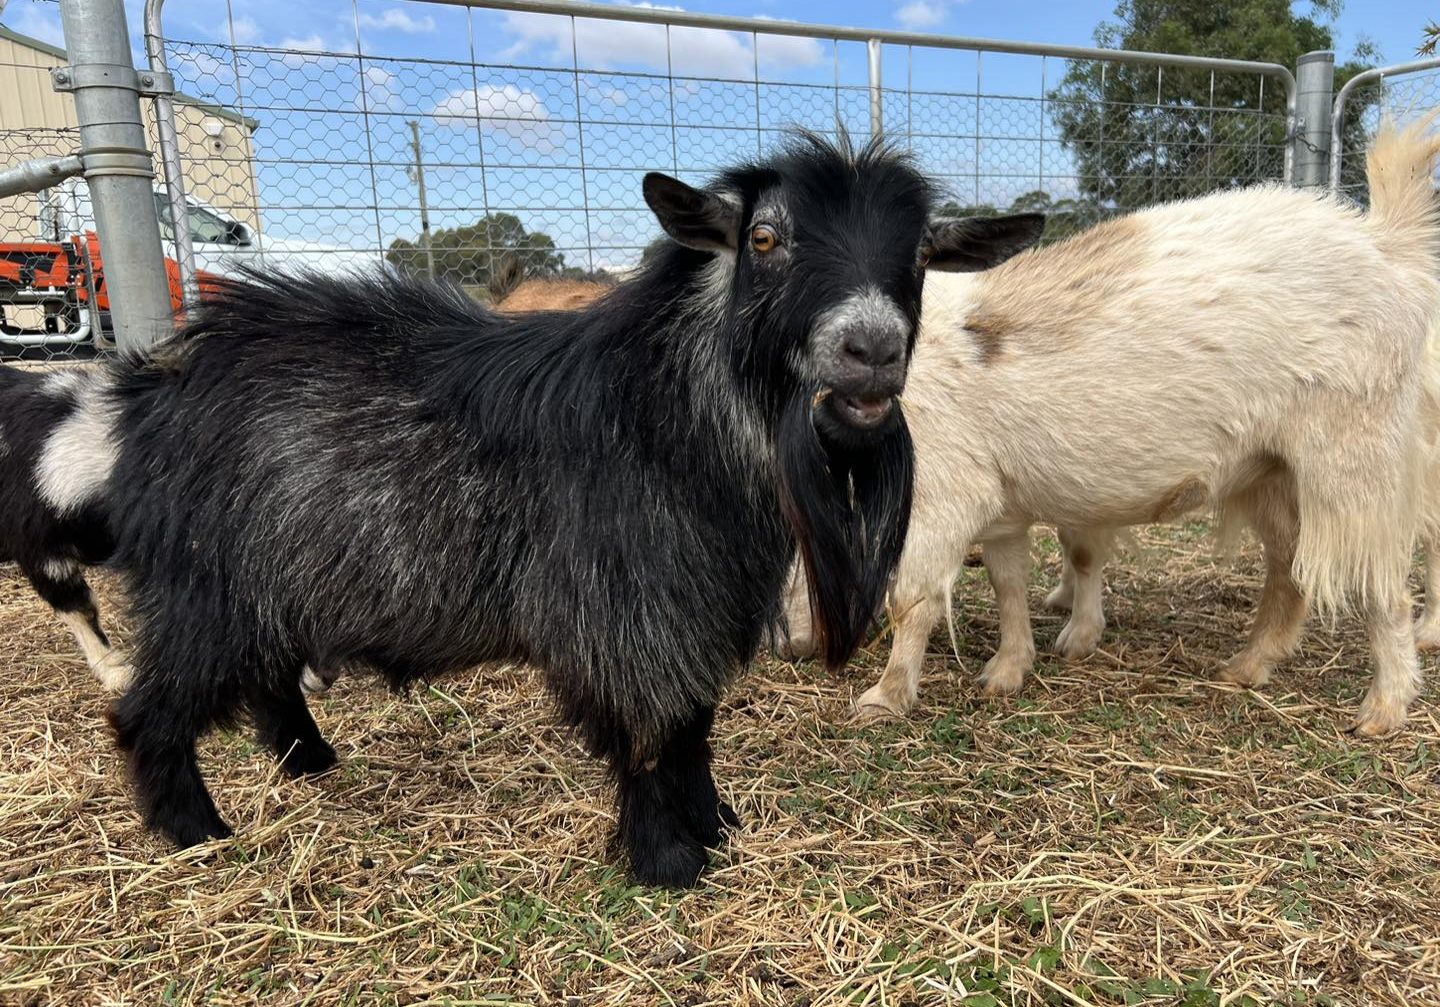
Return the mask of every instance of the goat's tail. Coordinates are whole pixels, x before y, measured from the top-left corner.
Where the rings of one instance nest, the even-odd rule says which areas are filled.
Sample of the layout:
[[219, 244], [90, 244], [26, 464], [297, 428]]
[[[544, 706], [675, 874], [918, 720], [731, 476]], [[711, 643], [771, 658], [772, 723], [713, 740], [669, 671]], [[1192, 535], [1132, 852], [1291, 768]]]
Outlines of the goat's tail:
[[1367, 157], [1367, 176], [1370, 195], [1369, 223], [1377, 231], [1377, 240], [1387, 255], [1412, 267], [1428, 271], [1434, 268], [1436, 252], [1440, 244], [1440, 210], [1433, 179], [1440, 157], [1440, 134], [1434, 129], [1440, 112], [1421, 117], [1402, 129], [1389, 119], [1382, 124], [1370, 146]]

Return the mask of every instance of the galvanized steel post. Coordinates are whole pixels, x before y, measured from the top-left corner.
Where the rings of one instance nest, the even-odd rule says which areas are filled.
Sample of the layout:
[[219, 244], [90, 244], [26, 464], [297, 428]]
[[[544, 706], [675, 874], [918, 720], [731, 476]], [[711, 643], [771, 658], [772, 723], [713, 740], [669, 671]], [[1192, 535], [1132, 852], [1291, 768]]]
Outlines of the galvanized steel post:
[[62, 24], [70, 65], [53, 70], [52, 77], [57, 89], [73, 93], [81, 141], [81, 154], [99, 236], [115, 341], [123, 353], [142, 352], [173, 329], [173, 316], [153, 190], [154, 174], [139, 104], [141, 83], [133, 65], [123, 0], [61, 0]]
[[[167, 199], [170, 207], [175, 254], [182, 286], [183, 304], [193, 308], [198, 302], [198, 283], [191, 232], [188, 221], [189, 211], [175, 119], [172, 92], [161, 90], [155, 94], [153, 105], [157, 136], [165, 178]], [[170, 77], [166, 60], [162, 24], [163, 0], [147, 0], [144, 11], [144, 29], [146, 49], [151, 71], [165, 78]]]
[[1316, 187], [1327, 185], [1330, 167], [1330, 131], [1334, 76], [1334, 53], [1330, 51], [1314, 51], [1300, 56], [1297, 66], [1297, 105], [1293, 139], [1293, 179], [1295, 186]]
[[868, 53], [868, 74], [870, 109], [870, 130], [872, 135], [883, 134], [884, 124], [882, 63], [882, 41], [877, 38], [870, 38], [867, 43]]

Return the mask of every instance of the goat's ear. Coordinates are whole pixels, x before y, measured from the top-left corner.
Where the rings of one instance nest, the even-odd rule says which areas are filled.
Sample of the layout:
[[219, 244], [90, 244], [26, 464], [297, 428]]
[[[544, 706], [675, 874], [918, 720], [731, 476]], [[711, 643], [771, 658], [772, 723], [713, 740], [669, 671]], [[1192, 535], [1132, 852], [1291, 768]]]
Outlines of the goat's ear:
[[925, 250], [928, 254], [927, 268], [943, 271], [980, 271], [996, 266], [1036, 243], [1044, 232], [1045, 218], [1043, 214], [1030, 213], [1004, 216], [974, 217], [937, 217], [930, 220]]
[[692, 187], [677, 179], [660, 173], [648, 173], [643, 179], [643, 191], [646, 202], [667, 234], [676, 241], [689, 247], [705, 251], [734, 253], [737, 249], [740, 214], [739, 208], [728, 200], [713, 192]]

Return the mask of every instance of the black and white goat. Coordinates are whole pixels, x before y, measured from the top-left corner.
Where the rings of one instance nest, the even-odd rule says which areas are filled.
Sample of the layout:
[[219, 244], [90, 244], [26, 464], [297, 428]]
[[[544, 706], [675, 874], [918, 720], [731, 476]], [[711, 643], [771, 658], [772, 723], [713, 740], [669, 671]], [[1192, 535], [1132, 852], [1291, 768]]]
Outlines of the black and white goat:
[[502, 318], [453, 288], [401, 277], [261, 276], [225, 287], [149, 365], [115, 365], [110, 492], [119, 566], [133, 593], [135, 680], [112, 713], [147, 823], [182, 846], [229, 834], [196, 766], [196, 737], [247, 710], [288, 773], [322, 772], [336, 761], [303, 702], [301, 667], [371, 666], [396, 683], [493, 660], [527, 660], [543, 669], [564, 718], [612, 769], [618, 785], [618, 839], [640, 881], [691, 885], [734, 816], [713, 785], [708, 735], [724, 685], [751, 656], [777, 600], [797, 543], [816, 584], [822, 652], [841, 663], [863, 636], [902, 546], [910, 502], [911, 448], [896, 397], [904, 383], [919, 316], [925, 264], [981, 269], [1034, 240], [1037, 217], [929, 223], [933, 188], [905, 159], [879, 144], [857, 151], [802, 137], [770, 160], [726, 171], [706, 190], [657, 174], [645, 178], [645, 199], [676, 244], [588, 310]]
[[43, 373], [0, 365], [0, 562], [14, 562], [74, 635], [96, 679], [109, 691], [122, 691], [131, 672], [106, 635], [82, 567], [106, 560], [112, 548], [101, 504], [101, 486], [115, 459], [108, 435], [109, 421], [102, 393], [107, 373], [91, 365]]

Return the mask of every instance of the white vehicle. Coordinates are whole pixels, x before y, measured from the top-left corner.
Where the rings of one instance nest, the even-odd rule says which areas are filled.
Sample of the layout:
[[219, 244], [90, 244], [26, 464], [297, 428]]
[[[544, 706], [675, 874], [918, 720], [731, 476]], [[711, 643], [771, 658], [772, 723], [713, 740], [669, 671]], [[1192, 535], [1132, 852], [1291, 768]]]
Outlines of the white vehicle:
[[[376, 250], [361, 250], [300, 240], [261, 236], [256, 230], [227, 213], [187, 194], [188, 222], [197, 270], [219, 275], [233, 275], [242, 264], [276, 267], [303, 267], [324, 273], [374, 267], [384, 259]], [[55, 242], [96, 229], [87, 185], [80, 179], [70, 179], [38, 195], [41, 239]], [[153, 193], [167, 256], [173, 256], [174, 231], [170, 200], [164, 185], [157, 185]]]

